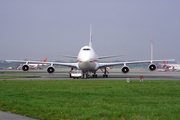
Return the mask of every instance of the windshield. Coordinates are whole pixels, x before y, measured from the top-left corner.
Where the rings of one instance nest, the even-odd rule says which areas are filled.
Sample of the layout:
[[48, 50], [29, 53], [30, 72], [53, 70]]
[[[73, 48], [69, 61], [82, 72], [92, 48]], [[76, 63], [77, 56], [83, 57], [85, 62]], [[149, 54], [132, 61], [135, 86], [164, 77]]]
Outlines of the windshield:
[[85, 51], [89, 51], [91, 49], [87, 48], [82, 49]]
[[81, 73], [81, 71], [77, 70], [79, 71], [72, 71], [72, 73]]

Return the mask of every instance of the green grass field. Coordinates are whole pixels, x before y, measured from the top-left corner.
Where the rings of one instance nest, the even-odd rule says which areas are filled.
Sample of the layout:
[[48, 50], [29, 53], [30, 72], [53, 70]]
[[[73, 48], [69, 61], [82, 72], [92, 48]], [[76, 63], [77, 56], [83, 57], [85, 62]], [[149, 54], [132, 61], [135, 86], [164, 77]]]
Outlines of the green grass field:
[[0, 109], [4, 111], [9, 111], [14, 113], [28, 116], [34, 118], [45, 120], [95, 120], [146, 120], [150, 119], [155, 120], [169, 119], [174, 120], [180, 119], [180, 81], [160, 80], [147, 80], [142, 83], [139, 82], [139, 80], [131, 80], [130, 84], [123, 80], [43, 80], [31, 80], [25, 81], [19, 80], [0, 81]]

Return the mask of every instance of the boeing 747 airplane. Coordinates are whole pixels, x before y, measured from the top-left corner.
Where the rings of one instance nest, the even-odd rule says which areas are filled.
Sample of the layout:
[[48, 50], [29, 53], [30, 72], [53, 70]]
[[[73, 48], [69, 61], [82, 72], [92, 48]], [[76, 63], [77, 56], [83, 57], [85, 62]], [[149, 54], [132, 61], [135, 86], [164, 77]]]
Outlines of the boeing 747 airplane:
[[[72, 69], [76, 69], [81, 70], [83, 74], [82, 78], [87, 77], [89, 72], [91, 72], [93, 73], [92, 77], [95, 78], [97, 78], [97, 73], [96, 75], [97, 70], [101, 69], [105, 69], [102, 71], [104, 72], [103, 77], [106, 78], [108, 77], [107, 67], [120, 65], [124, 65], [123, 66], [121, 69], [121, 71], [124, 73], [128, 73], [129, 71], [129, 67], [126, 65], [130, 64], [145, 63], [150, 63], [148, 67], [150, 71], [152, 71], [156, 70], [156, 65], [152, 62], [162, 61], [162, 59], [160, 60], [153, 60], [152, 57], [152, 52], [151, 55], [151, 60], [138, 61], [126, 62], [108, 63], [99, 63], [99, 60], [102, 59], [114, 57], [121, 56], [119, 55], [107, 56], [103, 56], [99, 57], [95, 52], [92, 46], [92, 38], [91, 25], [90, 28], [90, 35], [89, 46], [85, 46], [80, 49], [78, 56], [73, 56], [65, 55], [66, 57], [75, 58], [77, 59], [77, 63], [68, 63], [50, 62], [30, 61], [16, 60], [7, 60], [5, 61], [12, 62], [24, 62], [23, 66], [22, 67], [23, 71], [28, 71], [30, 67], [29, 68], [29, 64], [45, 64], [49, 65], [47, 69], [47, 72], [51, 74], [55, 72], [54, 64], [55, 65], [57, 65], [69, 67]], [[174, 59], [168, 59], [164, 61], [174, 61]], [[152, 47], [152, 44], [151, 45]]]

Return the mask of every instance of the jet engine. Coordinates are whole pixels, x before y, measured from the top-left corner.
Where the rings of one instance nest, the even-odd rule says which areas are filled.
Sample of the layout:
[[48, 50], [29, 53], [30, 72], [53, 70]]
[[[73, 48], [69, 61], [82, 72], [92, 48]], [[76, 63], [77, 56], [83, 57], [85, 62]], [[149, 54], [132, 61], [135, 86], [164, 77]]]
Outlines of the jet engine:
[[150, 66], [148, 67], [150, 71], [152, 71], [156, 70], [156, 65], [152, 63], [153, 64], [148, 65]]
[[128, 73], [129, 71], [129, 67], [127, 66], [123, 66], [121, 70], [123, 73]]
[[55, 72], [55, 68], [53, 66], [49, 66], [47, 69], [47, 72], [51, 74]]
[[29, 65], [25, 64], [22, 66], [22, 70], [24, 71], [28, 71], [29, 69]]

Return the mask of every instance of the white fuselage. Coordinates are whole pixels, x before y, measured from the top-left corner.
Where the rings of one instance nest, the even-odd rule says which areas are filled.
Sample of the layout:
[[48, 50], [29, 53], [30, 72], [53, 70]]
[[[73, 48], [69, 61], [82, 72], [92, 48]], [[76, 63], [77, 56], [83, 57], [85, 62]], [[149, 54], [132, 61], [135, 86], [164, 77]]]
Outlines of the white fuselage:
[[98, 69], [98, 57], [96, 53], [95, 52], [92, 47], [87, 46], [83, 46], [85, 47], [82, 47], [78, 55], [77, 60], [78, 64], [78, 68], [81, 70], [90, 71], [94, 71]]

